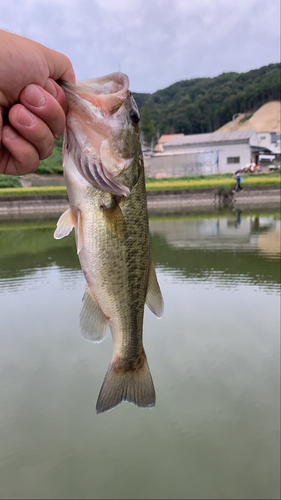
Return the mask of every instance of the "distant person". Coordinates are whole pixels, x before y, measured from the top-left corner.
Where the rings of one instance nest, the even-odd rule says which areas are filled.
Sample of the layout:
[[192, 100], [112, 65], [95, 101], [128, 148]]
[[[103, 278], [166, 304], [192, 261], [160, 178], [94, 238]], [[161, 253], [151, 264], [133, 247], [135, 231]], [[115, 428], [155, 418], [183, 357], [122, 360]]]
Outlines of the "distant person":
[[241, 216], [242, 210], [238, 209], [235, 209], [233, 210], [235, 215], [236, 220], [235, 223], [235, 227], [238, 228], [241, 224], [241, 220], [242, 220]]
[[75, 75], [70, 61], [66, 56], [29, 39], [4, 31], [0, 29], [0, 173], [15, 175], [21, 175], [33, 172], [39, 167], [39, 162], [52, 154], [55, 138], [59, 138], [63, 133], [65, 125], [65, 114], [67, 110], [67, 101], [63, 91], [55, 80], [61, 79], [75, 83]]
[[236, 174], [236, 184], [234, 188], [233, 193], [238, 192], [236, 191], [241, 190], [243, 189], [241, 185], [241, 182], [243, 182], [243, 180], [241, 176], [239, 171], [237, 171]]

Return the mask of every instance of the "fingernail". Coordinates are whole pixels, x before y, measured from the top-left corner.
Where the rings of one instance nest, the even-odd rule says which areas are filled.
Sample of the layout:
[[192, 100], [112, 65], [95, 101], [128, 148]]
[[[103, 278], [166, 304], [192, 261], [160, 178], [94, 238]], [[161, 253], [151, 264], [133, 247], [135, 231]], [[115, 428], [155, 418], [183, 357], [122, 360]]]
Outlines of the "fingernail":
[[19, 135], [15, 130], [10, 127], [5, 127], [5, 133], [4, 131], [5, 137], [9, 140], [14, 140], [18, 138], [19, 136]]
[[30, 127], [34, 124], [35, 120], [35, 119], [34, 115], [30, 112], [26, 108], [22, 107], [19, 112], [18, 115], [18, 123], [23, 126], [26, 127]]
[[44, 94], [40, 89], [39, 87], [33, 84], [29, 84], [25, 89], [25, 98], [29, 104], [35, 107], [39, 108], [45, 105], [46, 101], [46, 98]]
[[44, 87], [45, 90], [54, 97], [56, 98], [58, 94], [57, 88], [56, 87], [54, 83], [51, 79], [48, 79]]
[[54, 134], [54, 138], [57, 140], [59, 140], [61, 137], [62, 136], [58, 134]]

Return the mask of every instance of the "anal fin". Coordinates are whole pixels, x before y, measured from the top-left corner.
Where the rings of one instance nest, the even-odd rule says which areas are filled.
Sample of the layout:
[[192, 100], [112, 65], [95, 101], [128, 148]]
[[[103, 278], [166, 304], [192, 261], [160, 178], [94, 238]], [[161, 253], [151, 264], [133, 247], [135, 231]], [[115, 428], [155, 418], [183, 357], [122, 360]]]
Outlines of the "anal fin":
[[154, 265], [152, 260], [150, 256], [150, 262], [148, 279], [148, 283], [146, 299], [146, 304], [149, 308], [158, 318], [162, 317], [164, 309], [164, 303], [161, 291], [158, 282]]
[[105, 317], [100, 308], [96, 302], [92, 294], [88, 285], [86, 285], [85, 292], [82, 301], [82, 307], [80, 315], [80, 332], [83, 338], [93, 342], [101, 342], [105, 337], [107, 333], [107, 321]]

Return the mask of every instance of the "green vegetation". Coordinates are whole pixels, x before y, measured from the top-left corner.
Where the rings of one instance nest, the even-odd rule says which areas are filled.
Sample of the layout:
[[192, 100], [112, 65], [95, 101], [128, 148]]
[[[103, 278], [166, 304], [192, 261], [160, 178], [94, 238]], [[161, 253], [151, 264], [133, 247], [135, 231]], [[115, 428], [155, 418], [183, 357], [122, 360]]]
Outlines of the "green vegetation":
[[249, 113], [251, 114], [246, 114], [244, 117], [239, 120], [239, 123], [243, 123], [249, 120], [253, 115], [253, 113]]
[[[146, 184], [147, 191], [179, 189], [215, 188], [221, 187], [222, 188], [227, 188], [235, 185], [235, 180], [232, 174], [226, 174], [222, 175], [194, 176], [179, 178], [147, 179]], [[249, 186], [270, 185], [280, 184], [280, 175], [276, 174], [260, 174], [255, 176], [251, 175], [243, 174], [243, 187]]]
[[43, 187], [37, 186], [39, 187], [34, 187], [6, 188], [0, 189], [0, 197], [7, 196], [20, 196], [51, 195], [67, 195], [66, 187], [62, 186], [49, 186]]
[[[210, 188], [215, 188], [219, 187], [224, 188], [234, 186], [235, 182], [234, 176], [231, 174], [223, 174], [221, 175], [193, 176], [178, 178], [163, 178], [159, 179], [151, 178], [146, 178], [146, 185], [147, 191], [183, 189]], [[67, 193], [65, 186], [48, 186], [46, 187], [12, 188], [6, 188], [0, 189], [0, 196], [18, 196], [51, 195], [66, 195]], [[243, 186], [275, 185], [280, 183], [280, 173], [275, 173], [252, 175], [243, 174]]]
[[55, 141], [53, 155], [48, 158], [40, 162], [40, 165], [36, 172], [36, 174], [47, 175], [62, 175], [63, 173], [62, 160], [62, 144], [63, 140], [62, 137], [59, 141]]
[[141, 126], [142, 142], [146, 142], [149, 146], [151, 142], [155, 138], [156, 132], [151, 115], [150, 110], [148, 103], [146, 103], [142, 111]]
[[163, 177], [158, 179], [156, 178], [150, 177], [146, 178], [146, 185], [149, 185], [150, 183], [154, 184], [155, 182], [164, 184], [168, 182], [178, 181], [182, 182], [183, 181], [197, 181], [213, 179], [233, 179], [233, 174], [231, 173], [223, 173], [225, 174], [220, 174], [200, 175], [196, 175], [180, 177]]
[[[266, 66], [244, 73], [224, 73], [214, 78], [202, 78], [180, 81], [167, 88], [151, 94], [133, 93], [134, 97], [142, 115], [147, 106], [150, 110], [151, 118], [149, 130], [154, 129], [161, 134], [177, 133], [194, 134], [212, 132], [232, 119], [233, 114], [246, 111], [248, 115], [267, 102], [280, 99], [280, 73], [281, 65], [279, 63]], [[146, 134], [147, 120], [145, 111], [144, 122], [142, 117], [140, 122], [144, 137], [150, 146], [151, 133]]]
[[17, 178], [18, 177], [8, 175], [0, 174], [0, 189], [3, 188], [10, 188], [21, 187], [21, 185]]

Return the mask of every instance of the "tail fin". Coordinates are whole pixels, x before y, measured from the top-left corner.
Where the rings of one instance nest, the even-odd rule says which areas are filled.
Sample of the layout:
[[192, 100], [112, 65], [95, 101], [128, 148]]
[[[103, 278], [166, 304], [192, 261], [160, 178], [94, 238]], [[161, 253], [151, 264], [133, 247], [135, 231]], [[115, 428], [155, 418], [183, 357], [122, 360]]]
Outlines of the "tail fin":
[[145, 353], [141, 356], [135, 366], [128, 369], [122, 361], [117, 359], [110, 364], [98, 397], [96, 408], [97, 414], [110, 410], [123, 401], [127, 401], [143, 408], [155, 406], [155, 392], [153, 382], [147, 362]]

